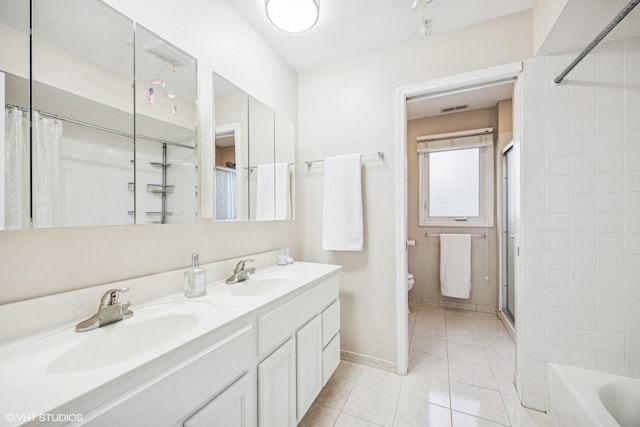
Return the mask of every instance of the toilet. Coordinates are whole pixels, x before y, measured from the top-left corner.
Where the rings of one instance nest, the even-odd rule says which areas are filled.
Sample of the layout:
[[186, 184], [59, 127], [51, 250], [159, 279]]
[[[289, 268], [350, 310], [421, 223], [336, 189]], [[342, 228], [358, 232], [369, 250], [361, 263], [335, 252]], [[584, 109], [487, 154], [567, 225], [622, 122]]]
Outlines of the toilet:
[[[414, 285], [414, 278], [413, 274], [409, 273], [408, 272], [407, 279], [407, 288], [409, 292], [412, 289]], [[411, 315], [411, 310], [409, 306], [408, 310], [408, 314]]]

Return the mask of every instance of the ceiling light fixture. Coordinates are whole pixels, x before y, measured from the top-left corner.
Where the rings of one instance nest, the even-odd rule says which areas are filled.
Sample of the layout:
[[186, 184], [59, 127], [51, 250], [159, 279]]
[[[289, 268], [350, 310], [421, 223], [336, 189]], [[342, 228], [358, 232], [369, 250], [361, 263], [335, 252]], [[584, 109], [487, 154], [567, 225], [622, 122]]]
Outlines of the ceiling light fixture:
[[297, 33], [303, 32], [312, 28], [317, 22], [319, 15], [319, 0], [265, 0], [265, 5], [266, 15], [273, 25], [286, 32]]

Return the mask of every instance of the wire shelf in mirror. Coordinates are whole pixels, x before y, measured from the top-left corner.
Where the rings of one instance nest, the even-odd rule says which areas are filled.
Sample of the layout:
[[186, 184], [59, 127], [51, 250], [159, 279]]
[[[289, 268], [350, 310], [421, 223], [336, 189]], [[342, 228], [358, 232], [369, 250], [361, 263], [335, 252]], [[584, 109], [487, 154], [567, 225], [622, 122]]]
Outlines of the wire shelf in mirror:
[[151, 193], [165, 194], [169, 193], [173, 193], [174, 186], [173, 185], [151, 184], [147, 184], [147, 191]]

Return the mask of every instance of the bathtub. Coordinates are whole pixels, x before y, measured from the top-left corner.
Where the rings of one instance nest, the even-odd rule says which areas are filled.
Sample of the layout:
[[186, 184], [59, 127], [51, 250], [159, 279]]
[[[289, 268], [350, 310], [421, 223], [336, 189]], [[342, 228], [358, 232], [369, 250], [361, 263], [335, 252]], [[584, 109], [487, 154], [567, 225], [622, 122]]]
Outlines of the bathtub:
[[579, 368], [555, 364], [550, 364], [550, 375], [549, 379], [550, 393], [550, 412], [556, 426], [561, 427], [640, 427], [640, 379], [636, 379]]

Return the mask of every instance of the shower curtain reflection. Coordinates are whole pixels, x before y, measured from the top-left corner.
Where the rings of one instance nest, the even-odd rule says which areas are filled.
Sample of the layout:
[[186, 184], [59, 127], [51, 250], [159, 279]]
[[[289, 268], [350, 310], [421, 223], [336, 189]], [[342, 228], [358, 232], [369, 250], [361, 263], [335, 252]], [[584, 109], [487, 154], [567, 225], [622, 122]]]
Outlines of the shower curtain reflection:
[[5, 201], [4, 206], [5, 212], [3, 229], [10, 230], [29, 228], [29, 140], [28, 113], [17, 108], [7, 107], [5, 111], [5, 145], [4, 149], [5, 159], [5, 184], [4, 193]]
[[236, 180], [236, 171], [228, 168], [217, 167], [215, 168], [216, 200], [216, 220], [238, 220], [237, 209]]
[[35, 110], [33, 116], [33, 221], [34, 227], [60, 227], [60, 147], [63, 136], [63, 127], [61, 122], [57, 120], [44, 118]]

